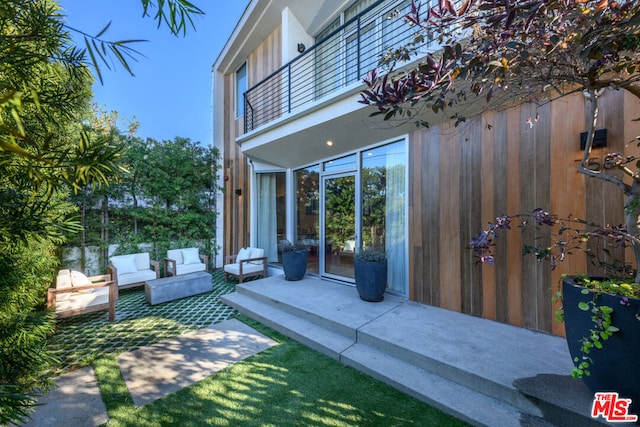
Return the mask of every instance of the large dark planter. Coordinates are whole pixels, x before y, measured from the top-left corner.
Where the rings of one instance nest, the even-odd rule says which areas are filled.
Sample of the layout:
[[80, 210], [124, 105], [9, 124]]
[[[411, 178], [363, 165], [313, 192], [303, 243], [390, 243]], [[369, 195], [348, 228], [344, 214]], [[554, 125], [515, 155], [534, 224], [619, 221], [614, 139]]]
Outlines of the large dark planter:
[[387, 286], [387, 262], [373, 262], [354, 259], [354, 265], [355, 281], [357, 290], [361, 299], [365, 301], [374, 302], [378, 302], [383, 300], [385, 291]]
[[[593, 392], [600, 391], [614, 391], [619, 393], [620, 398], [632, 398], [631, 414], [640, 414], [640, 320], [635, 316], [640, 316], [640, 299], [629, 298], [629, 306], [620, 305], [621, 297], [601, 293], [597, 300], [599, 306], [605, 305], [613, 308], [612, 319], [612, 324], [621, 330], [614, 333], [608, 340], [604, 341], [602, 349], [593, 349], [588, 356], [592, 359], [589, 369], [591, 375], [583, 377], [583, 381]], [[593, 293], [582, 294], [583, 286], [574, 285], [572, 277], [568, 277], [563, 280], [563, 306], [566, 337], [570, 353], [572, 358], [583, 356], [580, 351], [582, 338], [589, 335], [589, 331], [593, 326], [592, 315], [591, 311], [583, 311], [577, 306], [580, 301], [588, 302], [593, 300]]]
[[293, 281], [301, 280], [305, 276], [307, 265], [307, 250], [300, 250], [298, 251], [286, 251], [282, 253], [282, 261], [285, 277], [286, 280]]

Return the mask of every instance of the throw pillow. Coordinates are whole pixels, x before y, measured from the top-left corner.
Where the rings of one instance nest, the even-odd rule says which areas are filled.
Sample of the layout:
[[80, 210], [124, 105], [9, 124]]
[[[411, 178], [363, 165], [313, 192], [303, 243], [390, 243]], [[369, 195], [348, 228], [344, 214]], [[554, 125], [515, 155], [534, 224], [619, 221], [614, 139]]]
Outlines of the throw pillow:
[[135, 255], [126, 255], [121, 256], [111, 257], [111, 262], [117, 270], [118, 274], [134, 273], [138, 271], [135, 262]]
[[238, 263], [242, 261], [246, 260], [250, 258], [251, 252], [250, 248], [242, 248], [238, 253], [237, 257], [236, 258], [236, 262]]
[[191, 248], [183, 250], [182, 251], [183, 263], [185, 264], [189, 264], [200, 263], [199, 253], [197, 248]]
[[[251, 253], [250, 258], [252, 259], [256, 258], [260, 258], [264, 256], [264, 249], [258, 248], [251, 248]], [[251, 261], [252, 264], [260, 265], [264, 263], [261, 259], [257, 261]]]
[[[71, 271], [71, 285], [74, 287], [80, 286], [91, 285], [92, 283], [88, 277], [82, 273], [78, 271]], [[95, 289], [85, 289], [78, 292], [85, 293], [91, 293], [95, 291]]]

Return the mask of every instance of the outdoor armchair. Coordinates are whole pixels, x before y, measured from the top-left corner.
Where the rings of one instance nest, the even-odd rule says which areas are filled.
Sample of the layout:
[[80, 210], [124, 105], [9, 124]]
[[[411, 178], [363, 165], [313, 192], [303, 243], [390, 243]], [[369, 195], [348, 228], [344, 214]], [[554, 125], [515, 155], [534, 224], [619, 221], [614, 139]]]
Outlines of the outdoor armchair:
[[179, 249], [167, 250], [167, 256], [164, 260], [164, 276], [174, 276], [196, 272], [203, 271], [208, 272], [208, 257], [205, 255], [199, 255], [198, 248]]
[[113, 256], [109, 259], [108, 272], [116, 283], [118, 289], [123, 289], [138, 286], [142, 286], [148, 280], [158, 279], [160, 276], [159, 262], [150, 259], [149, 253], [138, 253], [134, 254]]
[[77, 271], [61, 270], [56, 278], [55, 287], [48, 290], [47, 301], [47, 306], [55, 312], [57, 318], [61, 318], [102, 310], [108, 310], [110, 322], [115, 320], [115, 304], [117, 297], [117, 291], [115, 283], [109, 274], [88, 277]]
[[228, 281], [228, 276], [231, 275], [236, 276], [241, 284], [247, 277], [262, 275], [260, 276], [267, 277], [268, 268], [267, 267], [267, 258], [264, 254], [264, 249], [247, 247], [248, 248], [241, 248], [237, 255], [233, 255], [225, 257], [225, 263], [223, 268], [225, 275], [225, 281]]

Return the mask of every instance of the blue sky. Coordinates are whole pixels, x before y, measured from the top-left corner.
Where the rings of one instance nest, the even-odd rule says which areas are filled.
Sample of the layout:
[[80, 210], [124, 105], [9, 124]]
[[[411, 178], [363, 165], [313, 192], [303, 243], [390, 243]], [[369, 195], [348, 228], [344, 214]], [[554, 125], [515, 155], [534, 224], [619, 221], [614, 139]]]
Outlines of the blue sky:
[[150, 137], [160, 141], [173, 139], [177, 136], [189, 138], [204, 145], [210, 144], [210, 129], [211, 67], [226, 42], [250, 0], [191, 0], [204, 11], [206, 15], [194, 17], [196, 31], [189, 27], [186, 37], [173, 37], [165, 26], [158, 28], [155, 20], [148, 17], [142, 18], [142, 4], [140, 0], [60, 0], [68, 25], [90, 34], [96, 34], [111, 20], [111, 26], [103, 37], [110, 40], [143, 39], [149, 41], [137, 44], [134, 48], [146, 56], [130, 62], [134, 77], [118, 65], [110, 71], [102, 67], [104, 86], [97, 82], [93, 85], [94, 101], [109, 111], [116, 110], [122, 118], [129, 120], [135, 116], [141, 125], [137, 135], [144, 138]]

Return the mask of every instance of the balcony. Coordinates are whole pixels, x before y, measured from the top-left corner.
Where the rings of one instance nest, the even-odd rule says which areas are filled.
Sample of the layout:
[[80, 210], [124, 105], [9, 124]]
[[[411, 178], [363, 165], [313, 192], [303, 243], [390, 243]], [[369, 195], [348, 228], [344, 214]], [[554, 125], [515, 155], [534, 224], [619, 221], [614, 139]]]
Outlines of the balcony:
[[405, 45], [414, 39], [414, 31], [402, 17], [410, 11], [411, 4], [410, 0], [380, 0], [371, 5], [339, 27], [332, 31], [297, 57], [245, 92], [244, 97], [244, 134], [251, 132], [287, 115], [300, 112], [319, 102], [329, 100], [336, 97], [350, 87], [357, 88], [370, 70], [376, 67], [382, 55], [391, 49]]

